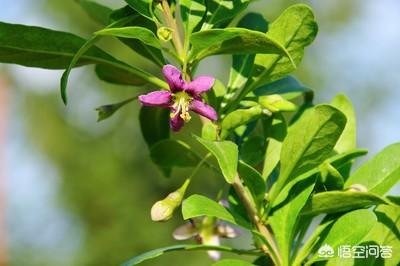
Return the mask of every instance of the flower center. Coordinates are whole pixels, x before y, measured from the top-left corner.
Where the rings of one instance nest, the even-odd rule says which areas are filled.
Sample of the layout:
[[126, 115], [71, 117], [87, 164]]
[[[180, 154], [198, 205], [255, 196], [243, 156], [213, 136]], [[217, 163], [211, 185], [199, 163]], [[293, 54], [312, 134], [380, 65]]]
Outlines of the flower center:
[[171, 113], [171, 118], [173, 118], [177, 116], [178, 115], [186, 122], [190, 121], [191, 117], [189, 113], [189, 106], [192, 100], [192, 98], [190, 95], [183, 91], [174, 94], [173, 95], [173, 99], [174, 103], [172, 106], [173, 110], [174, 108], [174, 113]]

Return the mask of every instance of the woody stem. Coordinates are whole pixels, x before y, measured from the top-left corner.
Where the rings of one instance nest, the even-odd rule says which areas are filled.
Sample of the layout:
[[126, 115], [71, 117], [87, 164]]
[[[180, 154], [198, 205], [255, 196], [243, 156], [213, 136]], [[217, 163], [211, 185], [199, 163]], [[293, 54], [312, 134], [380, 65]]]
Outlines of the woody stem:
[[252, 201], [249, 197], [241, 181], [239, 176], [237, 175], [232, 185], [239, 197], [244, 206], [249, 217], [259, 233], [265, 238], [266, 244], [261, 245], [262, 251], [272, 259], [275, 265], [281, 265], [281, 260], [278, 249], [273, 238], [271, 233], [265, 225], [261, 221], [258, 215], [257, 210]]

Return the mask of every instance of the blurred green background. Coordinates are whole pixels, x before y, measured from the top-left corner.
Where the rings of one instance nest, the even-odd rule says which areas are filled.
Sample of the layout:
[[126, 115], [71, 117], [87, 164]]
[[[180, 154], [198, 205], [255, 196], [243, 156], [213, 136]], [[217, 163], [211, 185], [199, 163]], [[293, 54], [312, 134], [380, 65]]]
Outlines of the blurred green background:
[[[175, 243], [170, 234], [182, 221], [178, 214], [171, 222], [160, 224], [151, 222], [149, 212], [153, 203], [179, 186], [188, 173], [184, 170], [175, 171], [171, 179], [165, 179], [150, 161], [147, 148], [141, 135], [137, 118], [139, 107], [137, 103], [131, 104], [106, 121], [97, 124], [95, 108], [101, 105], [120, 101], [145, 90], [141, 88], [114, 86], [96, 80], [92, 66], [74, 70], [70, 84], [68, 108], [63, 105], [59, 96], [58, 83], [62, 72], [33, 69], [0, 64], [0, 80], [7, 80], [9, 99], [8, 110], [6, 144], [1, 150], [5, 155], [6, 210], [8, 259], [11, 265], [19, 266], [74, 265], [118, 265], [129, 257], [151, 249]], [[316, 102], [329, 101], [337, 93], [344, 92], [354, 103], [358, 119], [359, 147], [370, 149], [370, 156], [387, 145], [400, 140], [399, 74], [400, 64], [400, 2], [395, 0], [372, 1], [350, 0], [302, 1], [262, 0], [253, 2], [248, 11], [262, 12], [270, 22], [289, 5], [300, 2], [307, 3], [314, 8], [321, 30], [314, 44], [306, 50], [305, 59], [295, 74], [304, 84], [316, 91]], [[73, 0], [0, 0], [0, 21], [36, 25], [72, 32], [86, 38], [101, 27], [90, 20]], [[189, 254], [171, 254], [142, 265], [208, 265], [210, 260], [204, 252], [193, 252]], [[159, 74], [153, 65], [116, 41], [108, 39], [100, 45], [123, 60], [142, 66], [149, 71]], [[188, 191], [215, 197], [217, 185], [223, 182], [209, 170], [202, 170]], [[198, 73], [211, 74], [224, 81], [228, 78], [230, 56], [208, 58], [200, 67]], [[185, 128], [179, 137], [190, 138], [190, 131], [199, 129], [197, 121]], [[124, 6], [122, 0], [98, 1], [116, 8]], [[249, 241], [246, 236], [230, 243], [239, 247], [247, 245]], [[392, 192], [398, 194], [399, 189], [395, 188]]]

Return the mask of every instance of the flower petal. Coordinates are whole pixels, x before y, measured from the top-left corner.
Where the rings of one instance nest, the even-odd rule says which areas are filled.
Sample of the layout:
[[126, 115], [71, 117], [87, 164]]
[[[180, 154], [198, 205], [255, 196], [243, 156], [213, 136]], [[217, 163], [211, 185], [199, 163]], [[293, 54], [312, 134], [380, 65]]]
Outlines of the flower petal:
[[181, 91], [185, 88], [186, 84], [187, 83], [183, 80], [181, 71], [174, 66], [172, 65], [165, 65], [163, 68], [163, 74], [172, 92]]
[[[177, 114], [175, 116], [170, 119], [170, 126], [172, 130], [176, 132], [180, 130], [184, 125], [185, 122], [184, 121], [180, 116], [181, 115]], [[172, 108], [171, 113], [175, 112], [174, 111]]]
[[[202, 240], [202, 244], [212, 246], [219, 246], [220, 244], [220, 240], [218, 236], [213, 235], [213, 236], [208, 237]], [[219, 260], [221, 256], [221, 253], [217, 251], [210, 250], [206, 253], [208, 253], [209, 257], [213, 259], [214, 260]]]
[[220, 222], [219, 223], [217, 226], [217, 231], [219, 236], [225, 238], [235, 238], [239, 235], [239, 231], [233, 227], [226, 223]]
[[199, 76], [188, 84], [186, 90], [188, 92], [194, 95], [194, 96], [198, 96], [199, 95], [210, 90], [214, 84], [215, 80], [213, 77], [205, 76]]
[[179, 240], [186, 240], [191, 238], [198, 234], [198, 232], [196, 228], [193, 224], [189, 222], [190, 223], [186, 223], [178, 227], [173, 233], [173, 235], [174, 239]]
[[218, 116], [215, 110], [210, 106], [197, 99], [193, 99], [193, 100], [191, 103], [189, 108], [193, 111], [213, 121], [217, 120], [218, 118]]
[[154, 91], [144, 95], [140, 95], [138, 98], [141, 103], [145, 106], [152, 106], [169, 107], [171, 103], [172, 97], [170, 92], [166, 91]]

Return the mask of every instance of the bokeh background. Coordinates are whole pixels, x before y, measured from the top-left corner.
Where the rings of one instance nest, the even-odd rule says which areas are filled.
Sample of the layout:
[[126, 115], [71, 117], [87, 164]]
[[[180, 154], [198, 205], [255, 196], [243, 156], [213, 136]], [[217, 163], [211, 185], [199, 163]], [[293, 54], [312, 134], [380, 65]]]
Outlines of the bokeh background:
[[[0, 257], [15, 266], [78, 265], [117, 265], [128, 258], [144, 251], [174, 243], [170, 232], [182, 222], [180, 216], [165, 224], [152, 223], [148, 214], [152, 203], [176, 188], [187, 174], [184, 170], [175, 172], [171, 179], [165, 180], [149, 159], [147, 148], [140, 133], [138, 121], [138, 103], [131, 104], [106, 121], [97, 124], [95, 108], [101, 105], [120, 101], [139, 92], [144, 88], [113, 86], [96, 80], [91, 66], [74, 70], [70, 87], [70, 104], [66, 108], [59, 97], [58, 84], [62, 72], [41, 70], [0, 64], [0, 206], [1, 210]], [[358, 147], [370, 149], [369, 157], [387, 145], [400, 141], [400, 108], [398, 103], [400, 96], [400, 2], [396, 0], [347, 0], [303, 1], [261, 0], [253, 3], [248, 9], [263, 13], [268, 20], [272, 20], [289, 5], [299, 2], [307, 3], [314, 8], [321, 30], [313, 45], [307, 49], [305, 59], [295, 74], [304, 84], [316, 91], [316, 102], [326, 102], [341, 91], [353, 101], [358, 118]], [[73, 0], [0, 0], [0, 21], [36, 25], [73, 32], [83, 37], [89, 37], [92, 32], [99, 29], [99, 25], [91, 21]], [[202, 251], [189, 254], [171, 254], [143, 265], [207, 265], [209, 258]], [[100, 45], [124, 60], [140, 65], [150, 71], [157, 71], [151, 64], [117, 42], [108, 39]], [[215, 196], [219, 178], [204, 169], [196, 178], [189, 191]], [[215, 57], [206, 61], [198, 70], [203, 74], [213, 74], [225, 82], [230, 63], [230, 57]], [[122, 0], [98, 0], [115, 8], [124, 6]], [[187, 137], [190, 131], [187, 127], [180, 135]], [[248, 240], [242, 240], [232, 243], [239, 246]], [[399, 195], [399, 188], [394, 188], [391, 193]], [[199, 126], [192, 122], [192, 129]]]

